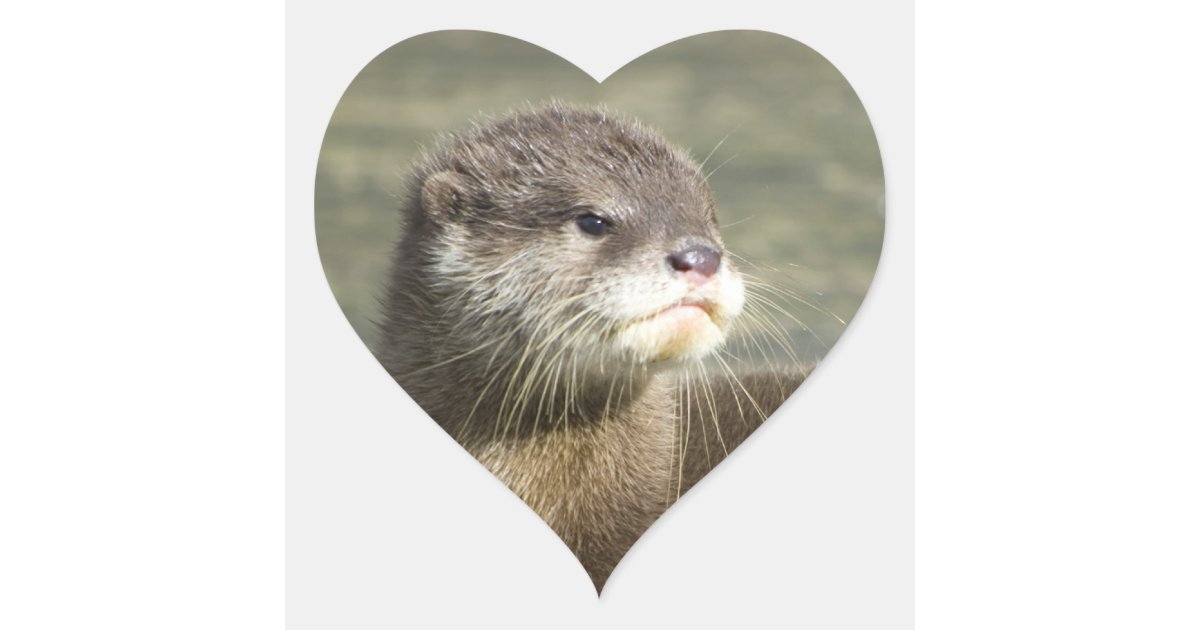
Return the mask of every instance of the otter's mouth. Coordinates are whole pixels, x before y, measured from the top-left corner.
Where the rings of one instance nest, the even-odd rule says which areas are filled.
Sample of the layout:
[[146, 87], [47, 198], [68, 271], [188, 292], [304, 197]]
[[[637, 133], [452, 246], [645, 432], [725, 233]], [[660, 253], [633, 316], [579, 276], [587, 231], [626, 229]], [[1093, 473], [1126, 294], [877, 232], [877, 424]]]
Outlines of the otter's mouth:
[[724, 340], [720, 305], [708, 299], [685, 298], [635, 320], [625, 327], [619, 336], [622, 344], [645, 361], [656, 361], [677, 358], [698, 358], [707, 354]]
[[663, 308], [645, 317], [640, 321], [646, 321], [666, 318], [684, 323], [701, 318], [712, 320], [716, 306], [711, 300], [688, 298]]

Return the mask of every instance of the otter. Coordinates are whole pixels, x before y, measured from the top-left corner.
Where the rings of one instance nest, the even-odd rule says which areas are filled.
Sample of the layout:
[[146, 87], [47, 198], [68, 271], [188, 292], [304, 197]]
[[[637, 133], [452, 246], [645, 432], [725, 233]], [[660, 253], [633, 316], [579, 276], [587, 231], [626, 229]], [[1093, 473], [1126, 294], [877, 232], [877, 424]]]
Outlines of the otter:
[[646, 125], [601, 109], [554, 102], [481, 122], [468, 131], [444, 137], [416, 163], [401, 211], [405, 231], [396, 249], [386, 295], [377, 357], [402, 388], [441, 426], [537, 512], [576, 554], [599, 593], [619, 560], [655, 519], [766, 419], [802, 382], [810, 368], [798, 364], [735, 369], [719, 352], [746, 305], [745, 285], [718, 233], [715, 199], [698, 164]]

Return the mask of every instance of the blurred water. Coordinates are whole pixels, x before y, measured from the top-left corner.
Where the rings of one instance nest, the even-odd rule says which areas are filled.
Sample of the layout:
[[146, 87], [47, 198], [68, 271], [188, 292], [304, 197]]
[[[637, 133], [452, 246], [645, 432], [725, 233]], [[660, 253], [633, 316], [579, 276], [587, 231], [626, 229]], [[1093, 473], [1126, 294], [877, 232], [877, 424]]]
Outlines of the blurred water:
[[[376, 341], [377, 298], [381, 296], [393, 245], [398, 239], [398, 199], [407, 170], [422, 145], [431, 145], [439, 132], [460, 129], [479, 116], [500, 114], [522, 104], [554, 98], [576, 103], [602, 103], [654, 126], [701, 161], [721, 142], [706, 164], [706, 172], [718, 168], [709, 180], [718, 201], [722, 233], [730, 250], [740, 256], [741, 270], [803, 298], [774, 300], [786, 311], [776, 314], [797, 355], [804, 360], [818, 360], [838, 338], [864, 298], [878, 262], [883, 234], [884, 179], [877, 144], [865, 111], [847, 81], [828, 61], [807, 47], [781, 36], [751, 31], [729, 31], [696, 36], [664, 46], [630, 63], [601, 86], [569, 63], [531, 44], [498, 35], [467, 31], [447, 31], [406, 40], [376, 57], [351, 83], [333, 115], [320, 154], [315, 188], [317, 242], [330, 287], [353, 327], [369, 346]], [[754, 355], [754, 347], [735, 345], [733, 349]]]

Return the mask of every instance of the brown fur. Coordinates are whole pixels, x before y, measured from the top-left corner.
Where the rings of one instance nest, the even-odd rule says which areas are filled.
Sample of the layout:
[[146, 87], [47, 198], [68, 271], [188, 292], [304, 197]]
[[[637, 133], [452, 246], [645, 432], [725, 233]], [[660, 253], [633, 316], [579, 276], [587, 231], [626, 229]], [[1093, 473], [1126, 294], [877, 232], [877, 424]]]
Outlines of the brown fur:
[[[653, 131], [602, 111], [554, 105], [488, 122], [463, 135], [448, 137], [416, 167], [411, 194], [403, 209], [407, 231], [398, 248], [387, 299], [380, 360], [409, 395], [466, 448], [544, 518], [578, 557], [599, 591], [620, 558], [657, 517], [761, 423], [805, 378], [796, 368], [702, 378], [672, 362], [648, 363], [611, 349], [612, 314], [636, 296], [651, 296], [662, 290], [664, 253], [693, 241], [720, 247], [713, 198], [696, 164]], [[569, 223], [583, 208], [608, 213], [618, 219], [620, 230], [600, 241], [579, 237]]]

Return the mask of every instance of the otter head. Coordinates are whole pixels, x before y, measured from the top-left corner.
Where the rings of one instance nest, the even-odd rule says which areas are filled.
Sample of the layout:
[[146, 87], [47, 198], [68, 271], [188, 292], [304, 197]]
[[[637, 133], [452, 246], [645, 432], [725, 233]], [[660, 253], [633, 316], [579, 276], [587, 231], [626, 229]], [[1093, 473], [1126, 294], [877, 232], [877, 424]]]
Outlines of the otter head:
[[696, 164], [652, 130], [600, 110], [583, 110], [554, 105], [540, 110], [514, 114], [450, 139], [418, 169], [418, 203], [409, 223], [422, 232], [422, 283], [448, 306], [441, 316], [457, 319], [451, 325], [488, 330], [490, 337], [513, 339], [529, 352], [550, 357], [569, 355], [580, 367], [699, 358], [718, 348], [744, 303], [743, 283], [726, 252], [717, 229], [714, 198]]

